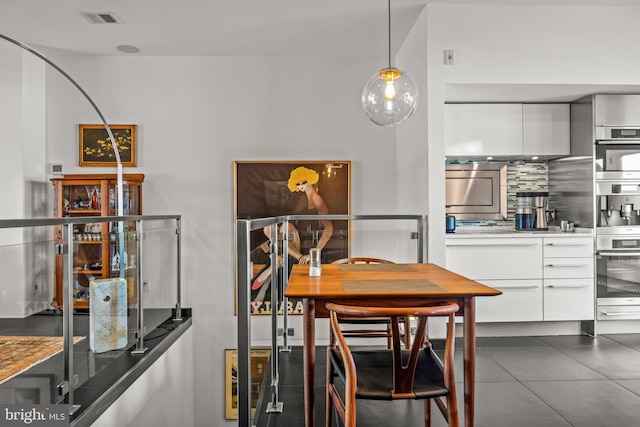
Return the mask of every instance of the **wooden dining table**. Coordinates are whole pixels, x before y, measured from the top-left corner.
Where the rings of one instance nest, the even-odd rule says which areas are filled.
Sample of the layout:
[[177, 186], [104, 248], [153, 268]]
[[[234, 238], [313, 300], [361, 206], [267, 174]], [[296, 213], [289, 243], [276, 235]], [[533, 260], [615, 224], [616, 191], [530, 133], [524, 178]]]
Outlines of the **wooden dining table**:
[[464, 390], [465, 427], [474, 427], [475, 371], [476, 336], [475, 327], [475, 298], [481, 296], [493, 296], [501, 294], [501, 292], [459, 275], [434, 264], [423, 263], [415, 264], [323, 264], [321, 276], [309, 277], [309, 265], [294, 265], [290, 275], [284, 295], [290, 298], [301, 298], [303, 302], [303, 366], [305, 427], [315, 426], [315, 400], [314, 385], [316, 345], [315, 338], [315, 318], [329, 316], [325, 306], [327, 302], [377, 306], [413, 306], [428, 305], [440, 301], [453, 301], [458, 303], [461, 308], [457, 315], [463, 316]]

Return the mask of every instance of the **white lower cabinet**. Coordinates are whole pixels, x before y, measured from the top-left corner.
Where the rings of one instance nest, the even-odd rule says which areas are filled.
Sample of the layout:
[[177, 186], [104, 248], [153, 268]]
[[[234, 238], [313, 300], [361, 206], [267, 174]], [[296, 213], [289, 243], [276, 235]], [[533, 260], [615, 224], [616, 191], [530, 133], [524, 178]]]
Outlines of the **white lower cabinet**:
[[543, 273], [545, 278], [593, 278], [593, 269], [594, 263], [593, 256], [586, 258], [544, 258], [544, 268]]
[[582, 320], [593, 320], [595, 313], [593, 237], [544, 238], [544, 320], [549, 321]]
[[489, 238], [485, 239], [473, 238], [465, 239], [448, 239], [446, 245], [446, 268], [457, 273], [474, 280], [515, 279], [542, 279], [542, 238]]
[[594, 318], [594, 295], [593, 278], [585, 278], [581, 279], [544, 279], [544, 320], [549, 321], [590, 320]]
[[525, 237], [521, 238], [497, 238], [472, 238], [448, 239], [446, 249], [446, 268], [471, 279], [502, 291], [502, 295], [491, 297], [476, 297], [476, 318], [478, 322], [504, 322], [543, 321], [543, 293], [542, 238]]
[[543, 281], [539, 279], [537, 280], [496, 280], [478, 281], [487, 286], [500, 290], [502, 294], [497, 296], [484, 298], [480, 297], [476, 298], [476, 322], [503, 322], [526, 321], [543, 321]]
[[571, 321], [595, 319], [593, 236], [564, 237], [524, 237], [448, 238], [446, 245], [446, 268], [471, 279], [502, 291], [502, 296], [476, 298], [476, 318], [478, 322]]

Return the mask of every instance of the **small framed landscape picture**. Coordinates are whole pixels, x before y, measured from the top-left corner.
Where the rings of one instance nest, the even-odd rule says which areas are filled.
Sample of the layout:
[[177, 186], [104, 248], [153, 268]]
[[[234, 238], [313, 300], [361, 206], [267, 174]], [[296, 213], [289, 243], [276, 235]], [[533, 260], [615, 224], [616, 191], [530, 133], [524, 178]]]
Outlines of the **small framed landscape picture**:
[[[79, 124], [79, 166], [117, 166], [117, 160], [111, 139], [104, 125], [88, 124]], [[117, 124], [111, 125], [109, 126], [114, 137], [122, 165], [125, 167], [136, 167], [136, 125]]]

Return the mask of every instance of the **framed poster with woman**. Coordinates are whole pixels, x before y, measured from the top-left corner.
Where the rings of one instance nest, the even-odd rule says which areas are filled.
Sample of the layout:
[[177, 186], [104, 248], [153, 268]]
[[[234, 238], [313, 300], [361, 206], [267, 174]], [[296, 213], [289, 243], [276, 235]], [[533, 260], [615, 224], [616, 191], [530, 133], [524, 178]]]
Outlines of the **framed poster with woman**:
[[[234, 161], [235, 205], [235, 219], [251, 219], [285, 215], [331, 215], [338, 214], [347, 215], [351, 213], [351, 161], [314, 161], [305, 160], [301, 161]], [[289, 232], [294, 238], [288, 241], [289, 269], [296, 263], [307, 264], [309, 259], [309, 249], [314, 248], [321, 248], [323, 264], [337, 259], [347, 257], [349, 253], [349, 221], [316, 220], [310, 221], [297, 220], [289, 222]], [[252, 314], [270, 314], [272, 307], [269, 291], [271, 272], [267, 241], [268, 230], [255, 230], [251, 236], [251, 258], [254, 268], [251, 280]], [[288, 311], [292, 314], [302, 314], [302, 301], [289, 301]]]

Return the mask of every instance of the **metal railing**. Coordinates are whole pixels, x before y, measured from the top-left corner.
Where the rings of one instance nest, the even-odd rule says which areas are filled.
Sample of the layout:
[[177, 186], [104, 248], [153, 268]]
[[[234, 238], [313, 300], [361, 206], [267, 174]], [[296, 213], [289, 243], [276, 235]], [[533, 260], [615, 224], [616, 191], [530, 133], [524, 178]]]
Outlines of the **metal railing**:
[[[252, 280], [255, 274], [252, 253], [257, 246], [268, 252], [268, 264], [279, 268], [271, 268], [270, 311], [270, 341], [271, 355], [269, 392], [263, 391], [263, 396], [269, 397], [266, 412], [282, 412], [286, 409], [279, 400], [279, 351], [290, 351], [289, 302], [284, 295], [288, 280], [289, 264], [289, 244], [294, 238], [290, 224], [294, 225], [293, 229], [297, 233], [295, 225], [307, 221], [316, 222], [324, 220], [347, 222], [348, 227], [334, 229], [334, 236], [343, 240], [345, 244], [339, 249], [337, 257], [367, 256], [360, 252], [353, 252], [354, 247], [365, 249], [374, 256], [394, 259], [411, 257], [408, 262], [422, 263], [426, 258], [426, 216], [418, 215], [289, 215], [275, 217], [236, 221], [236, 261], [237, 345], [237, 388], [238, 426], [255, 425], [260, 416], [259, 407], [252, 420], [251, 327], [252, 308], [262, 301], [252, 301]], [[372, 221], [381, 221], [375, 227], [358, 229], [355, 224], [368, 224]], [[312, 243], [318, 242], [318, 231], [306, 230]], [[378, 233], [382, 230], [384, 234], [370, 242], [366, 237], [369, 232]], [[397, 222], [408, 222], [412, 224], [409, 230], [403, 229]], [[267, 241], [257, 245], [256, 233]], [[395, 229], [383, 228], [380, 224], [395, 225]], [[380, 256], [380, 250], [386, 250], [385, 256]], [[282, 321], [282, 329], [278, 325], [279, 316]], [[396, 237], [389, 240], [389, 234]], [[284, 308], [279, 314], [279, 306]]]
[[[79, 312], [76, 308], [79, 268], [74, 261], [81, 245], [101, 245], [121, 254], [125, 253], [124, 244], [128, 241], [127, 249], [134, 251], [129, 255], [129, 271], [132, 289], [127, 291], [127, 322], [130, 310], [136, 310], [135, 320], [131, 319], [133, 332], [125, 348], [131, 349], [131, 354], [144, 354], [146, 350], [144, 343], [145, 327], [144, 311], [150, 307], [175, 309], [175, 320], [180, 320], [182, 310], [181, 261], [181, 215], [137, 215], [133, 216], [92, 216], [39, 219], [14, 219], [0, 220], [0, 251], [18, 254], [17, 258], [34, 258], [25, 253], [33, 251], [35, 246], [42, 247], [48, 256], [40, 270], [46, 271], [44, 282], [52, 283], [62, 276], [62, 307], [47, 308], [57, 316], [62, 311], [63, 368], [62, 381], [56, 382], [51, 402], [42, 401], [38, 403], [69, 403], [71, 416], [79, 409], [74, 398], [74, 389], [80, 385], [74, 358], [74, 315]], [[171, 272], [173, 277], [156, 276], [156, 293], [143, 288], [144, 274], [154, 275], [151, 269], [143, 270], [143, 265], [159, 264], [164, 266], [164, 273]], [[106, 224], [113, 224], [114, 236], [78, 236], [78, 229], [83, 229], [89, 224]], [[36, 274], [32, 272], [26, 262], [22, 272], [16, 271], [12, 275], [18, 277], [25, 289], [31, 286], [30, 282]], [[162, 258], [173, 258], [174, 262], [166, 259], [154, 260], [154, 248], [150, 247], [148, 251], [143, 251], [143, 241], [148, 237], [157, 245], [163, 246]], [[97, 273], [99, 277], [106, 278], [116, 274], [124, 278], [127, 267], [124, 263], [117, 269], [111, 265], [101, 271], [110, 271], [103, 277]], [[56, 268], [62, 268], [63, 272], [55, 272], [51, 265], [59, 255], [64, 259]], [[40, 299], [50, 301], [60, 298], [55, 295], [46, 295]], [[39, 312], [32, 310], [23, 310], [25, 318]], [[15, 266], [8, 265], [3, 269], [5, 274]], [[18, 284], [5, 282], [4, 289]], [[90, 372], [81, 376], [84, 380], [92, 376]], [[19, 271], [22, 267], [19, 261], [14, 268]], [[6, 317], [7, 313], [0, 310], [0, 317]], [[108, 245], [103, 245], [103, 239], [110, 240]], [[21, 315], [14, 313], [10, 317]], [[39, 254], [35, 258], [42, 258]]]

